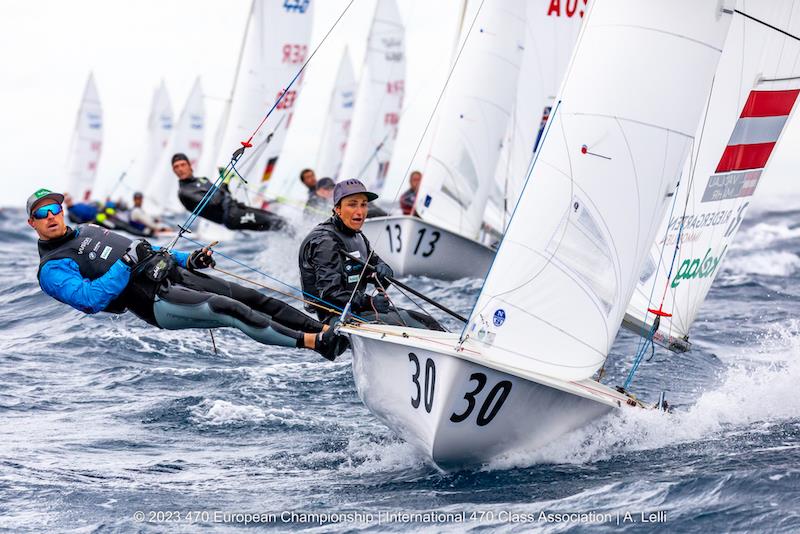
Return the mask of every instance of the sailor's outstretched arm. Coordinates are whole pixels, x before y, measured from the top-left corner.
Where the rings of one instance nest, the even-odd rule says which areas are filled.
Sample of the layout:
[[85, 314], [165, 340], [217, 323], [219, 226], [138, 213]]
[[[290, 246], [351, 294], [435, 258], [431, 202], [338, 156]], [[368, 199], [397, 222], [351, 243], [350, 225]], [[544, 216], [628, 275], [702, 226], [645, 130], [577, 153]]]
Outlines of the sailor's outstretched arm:
[[42, 290], [52, 297], [82, 312], [92, 314], [102, 311], [116, 298], [123, 292], [129, 281], [131, 270], [122, 260], [117, 260], [105, 274], [93, 281], [82, 277], [77, 264], [74, 260], [66, 258], [46, 262], [41, 270], [39, 279]]

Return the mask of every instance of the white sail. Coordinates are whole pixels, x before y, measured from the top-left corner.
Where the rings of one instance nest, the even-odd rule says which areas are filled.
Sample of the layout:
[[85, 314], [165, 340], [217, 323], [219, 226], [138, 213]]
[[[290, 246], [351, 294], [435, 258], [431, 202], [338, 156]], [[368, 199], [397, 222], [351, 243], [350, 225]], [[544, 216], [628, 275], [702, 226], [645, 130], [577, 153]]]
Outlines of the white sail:
[[180, 212], [184, 210], [178, 199], [178, 180], [172, 170], [171, 159], [174, 154], [180, 152], [186, 154], [193, 167], [197, 166], [202, 154], [205, 129], [205, 113], [201, 83], [199, 76], [193, 85], [186, 103], [178, 119], [175, 123], [167, 145], [161, 152], [151, 178], [144, 193], [146, 199], [152, 199], [152, 203], [148, 203], [148, 210], [158, 214], [166, 212]]
[[321, 177], [330, 177], [337, 181], [346, 149], [351, 126], [357, 85], [348, 50], [344, 49], [332, 95], [316, 168], [316, 173]]
[[592, 5], [528, 179], [464, 333], [481, 346], [481, 359], [525, 372], [534, 372], [566, 380], [589, 378], [602, 365], [615, 338], [639, 274], [691, 146], [708, 95], [731, 18], [716, 0], [596, 0]]
[[[159, 159], [167, 144], [173, 128], [173, 111], [169, 95], [163, 79], [159, 86], [154, 92], [147, 124], [145, 142], [140, 154], [136, 159], [124, 179], [126, 196], [145, 187], [155, 173]], [[117, 196], [124, 191], [116, 191]], [[112, 182], [111, 187], [115, 187]]]
[[[313, 0], [254, 0], [249, 17], [231, 97], [230, 109], [226, 116], [226, 122], [216, 161], [218, 168], [227, 166], [234, 151], [241, 147], [243, 141], [248, 141], [261, 120], [276, 102], [308, 57], [313, 14]], [[302, 75], [292, 86], [251, 141], [253, 147], [246, 150], [236, 169], [249, 183], [248, 188], [263, 192], [270, 184], [287, 133], [302, 84]], [[216, 178], [218, 173], [214, 168], [211, 177]], [[246, 196], [240, 190], [236, 196]]]
[[487, 0], [483, 5], [474, 25], [466, 25], [465, 32], [472, 26], [472, 32], [462, 37], [467, 39], [443, 99], [433, 140], [423, 173], [424, 178], [417, 196], [416, 210], [424, 220], [475, 240], [480, 230], [487, 199], [493, 187], [492, 180], [513, 106], [523, 51], [526, 3], [520, 2], [505, 2], [501, 0]]
[[76, 123], [69, 150], [67, 166], [68, 171], [67, 192], [77, 201], [85, 201], [90, 199], [92, 195], [92, 189], [97, 173], [97, 166], [101, 153], [103, 137], [103, 120], [102, 109], [94, 79], [93, 74], [90, 74], [86, 84], [77, 116]]
[[[626, 324], [641, 332], [643, 322], [648, 333], [656, 317], [648, 308], [668, 314], [661, 317], [655, 339], [669, 346], [686, 337], [715, 278], [721, 269], [720, 264], [737, 232], [759, 183], [773, 178], [766, 168], [774, 147], [781, 137], [793, 108], [800, 88], [800, 43], [761, 24], [737, 14], [732, 24], [703, 122], [698, 133], [695, 155], [680, 184], [673, 207], [661, 226], [629, 306]], [[753, 3], [738, 2], [738, 8], [756, 18], [795, 35], [800, 31], [800, 19], [792, 1]], [[676, 252], [679, 233], [680, 244]]]
[[401, 113], [405, 91], [405, 31], [395, 0], [378, 0], [369, 36], [364, 67], [361, 74], [350, 136], [339, 175], [341, 179], [348, 178], [360, 178], [370, 190], [380, 194], [383, 188], [388, 171]]
[[484, 218], [491, 227], [503, 231], [521, 191], [534, 150], [542, 134], [577, 40], [588, 2], [553, 2], [549, 0], [528, 0], [526, 12], [526, 25], [522, 66], [520, 70], [516, 100], [495, 174], [499, 194], [491, 198], [497, 209], [495, 219]]

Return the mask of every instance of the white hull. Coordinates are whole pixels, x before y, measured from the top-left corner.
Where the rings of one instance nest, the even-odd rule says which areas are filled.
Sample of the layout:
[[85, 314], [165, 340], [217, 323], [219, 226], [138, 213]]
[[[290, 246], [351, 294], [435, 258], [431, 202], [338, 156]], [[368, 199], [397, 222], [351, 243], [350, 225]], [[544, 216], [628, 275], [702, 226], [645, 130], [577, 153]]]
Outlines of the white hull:
[[397, 327], [367, 325], [341, 329], [350, 335], [353, 351], [353, 370], [356, 387], [362, 401], [372, 412], [401, 437], [415, 446], [442, 468], [487, 462], [510, 451], [536, 449], [628, 402], [629, 398], [593, 380], [570, 382], [528, 373], [525, 378], [470, 361], [471, 354], [478, 356], [466, 344], [461, 352], [454, 351], [458, 338], [457, 334]]
[[467, 277], [484, 277], [488, 271], [496, 252], [480, 243], [456, 234], [416, 217], [399, 215], [367, 219], [362, 229], [376, 253], [392, 267], [396, 276], [425, 276], [445, 280], [454, 280]]

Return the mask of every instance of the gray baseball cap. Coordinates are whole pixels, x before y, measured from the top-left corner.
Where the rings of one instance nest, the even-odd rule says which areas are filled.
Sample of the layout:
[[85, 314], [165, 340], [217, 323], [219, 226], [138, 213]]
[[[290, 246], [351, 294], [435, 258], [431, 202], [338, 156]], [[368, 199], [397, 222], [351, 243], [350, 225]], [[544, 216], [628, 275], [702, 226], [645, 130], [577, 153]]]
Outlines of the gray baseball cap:
[[349, 179], [341, 182], [337, 183], [334, 189], [333, 201], [334, 205], [338, 205], [341, 199], [348, 196], [360, 193], [366, 194], [368, 202], [377, 199], [379, 195], [368, 191], [363, 183], [357, 179]]
[[64, 196], [61, 194], [53, 192], [47, 189], [42, 188], [33, 193], [28, 199], [26, 205], [26, 210], [30, 218], [34, 206], [38, 201], [45, 198], [53, 200], [55, 203], [62, 204], [64, 201]]

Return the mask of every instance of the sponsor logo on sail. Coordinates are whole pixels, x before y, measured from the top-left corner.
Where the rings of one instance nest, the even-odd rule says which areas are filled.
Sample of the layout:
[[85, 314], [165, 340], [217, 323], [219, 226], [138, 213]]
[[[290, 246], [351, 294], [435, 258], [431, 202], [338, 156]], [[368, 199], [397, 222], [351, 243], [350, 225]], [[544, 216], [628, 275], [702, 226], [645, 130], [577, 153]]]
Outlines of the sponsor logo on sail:
[[506, 312], [502, 309], [497, 309], [494, 313], [493, 318], [493, 322], [494, 326], [499, 327], [505, 322], [506, 318]]
[[712, 248], [708, 249], [702, 259], [698, 258], [684, 260], [681, 264], [671, 284], [672, 288], [678, 287], [682, 280], [690, 280], [698, 278], [707, 278], [713, 275], [727, 248], [727, 246], [716, 256], [711, 256]]

